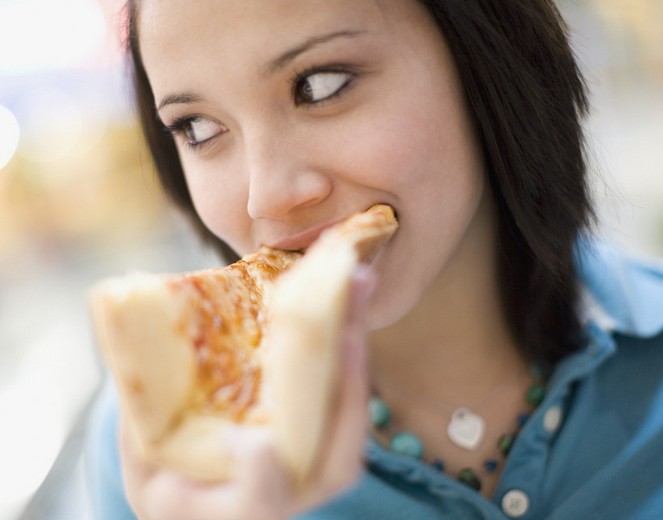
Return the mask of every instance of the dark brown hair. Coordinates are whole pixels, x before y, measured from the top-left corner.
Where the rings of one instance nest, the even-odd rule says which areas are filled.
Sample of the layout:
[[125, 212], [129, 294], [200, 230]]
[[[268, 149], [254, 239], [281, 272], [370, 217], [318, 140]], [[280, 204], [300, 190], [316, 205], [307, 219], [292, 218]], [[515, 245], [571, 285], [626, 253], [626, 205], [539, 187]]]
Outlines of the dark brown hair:
[[[444, 35], [454, 58], [484, 157], [489, 179], [499, 210], [499, 274], [509, 322], [526, 355], [534, 361], [553, 362], [576, 350], [581, 342], [580, 326], [576, 313], [577, 288], [573, 252], [579, 232], [593, 220], [587, 185], [582, 120], [588, 109], [586, 89], [568, 41], [567, 28], [552, 0], [417, 0], [426, 7]], [[173, 140], [164, 130], [156, 114], [154, 98], [141, 60], [137, 32], [137, 0], [129, 0], [129, 49], [140, 121], [161, 182], [169, 195], [190, 217], [202, 236], [214, 242], [229, 261], [236, 258], [236, 254], [205, 228], [194, 209]]]

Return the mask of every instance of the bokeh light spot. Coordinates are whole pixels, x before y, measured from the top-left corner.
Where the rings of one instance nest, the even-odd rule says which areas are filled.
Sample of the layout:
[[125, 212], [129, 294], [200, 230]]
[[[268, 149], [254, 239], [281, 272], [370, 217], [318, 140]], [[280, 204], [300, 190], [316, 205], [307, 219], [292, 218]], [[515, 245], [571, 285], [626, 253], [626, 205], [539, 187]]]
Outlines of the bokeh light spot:
[[7, 107], [0, 105], [0, 170], [4, 168], [11, 160], [15, 153], [18, 145], [20, 134], [20, 130], [18, 122], [15, 116]]

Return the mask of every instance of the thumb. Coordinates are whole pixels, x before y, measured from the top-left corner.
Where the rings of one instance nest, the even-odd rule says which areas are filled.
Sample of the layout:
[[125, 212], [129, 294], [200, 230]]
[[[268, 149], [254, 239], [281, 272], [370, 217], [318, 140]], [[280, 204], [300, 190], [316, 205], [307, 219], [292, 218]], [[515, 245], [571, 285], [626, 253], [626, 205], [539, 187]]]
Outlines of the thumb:
[[342, 349], [343, 364], [345, 369], [353, 371], [364, 368], [366, 344], [366, 317], [370, 300], [376, 284], [375, 274], [369, 266], [362, 264], [355, 271], [351, 280], [348, 310], [345, 333]]

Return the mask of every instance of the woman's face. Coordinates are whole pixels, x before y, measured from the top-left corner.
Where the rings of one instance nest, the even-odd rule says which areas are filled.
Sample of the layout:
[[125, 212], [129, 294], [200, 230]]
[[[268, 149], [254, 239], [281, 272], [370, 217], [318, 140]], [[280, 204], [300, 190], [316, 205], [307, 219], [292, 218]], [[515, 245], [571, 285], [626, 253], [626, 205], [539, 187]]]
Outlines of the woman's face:
[[243, 256], [263, 244], [285, 249], [305, 249], [324, 227], [380, 202], [392, 205], [397, 213], [401, 227], [375, 265], [380, 278], [371, 315], [372, 327], [392, 323], [413, 307], [453, 258], [464, 238], [472, 232], [484, 190], [483, 168], [455, 70], [443, 38], [423, 7], [415, 0], [145, 0], [141, 2], [139, 32], [142, 55], [162, 122], [174, 132], [181, 161], [196, 209], [207, 227]]

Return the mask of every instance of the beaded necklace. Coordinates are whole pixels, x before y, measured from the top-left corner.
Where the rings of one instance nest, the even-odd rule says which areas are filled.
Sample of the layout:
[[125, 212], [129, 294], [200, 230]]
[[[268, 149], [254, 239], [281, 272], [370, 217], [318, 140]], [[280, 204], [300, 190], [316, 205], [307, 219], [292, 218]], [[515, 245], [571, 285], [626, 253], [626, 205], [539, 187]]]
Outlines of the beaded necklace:
[[[423, 443], [419, 437], [410, 432], [401, 430], [395, 432], [392, 423], [392, 411], [388, 404], [381, 398], [374, 394], [369, 401], [369, 418], [372, 425], [375, 429], [384, 433], [390, 438], [388, 447], [393, 452], [420, 460], [423, 459], [425, 451]], [[534, 383], [526, 390], [525, 399], [528, 409], [518, 415], [515, 421], [513, 430], [502, 435], [497, 442], [495, 455], [485, 460], [482, 465], [481, 471], [488, 475], [494, 474], [506, 458], [518, 434], [532, 413], [541, 403], [545, 396], [545, 387], [540, 378], [536, 377]], [[483, 437], [483, 419], [468, 408], [458, 407], [453, 412], [447, 431], [450, 440], [459, 447], [471, 450], [476, 448], [480, 443]], [[456, 479], [477, 491], [481, 491], [481, 481], [478, 470], [467, 467], [456, 474]], [[445, 465], [442, 459], [436, 458], [431, 462], [431, 466], [441, 472], [445, 472]]]

